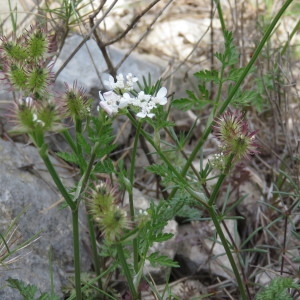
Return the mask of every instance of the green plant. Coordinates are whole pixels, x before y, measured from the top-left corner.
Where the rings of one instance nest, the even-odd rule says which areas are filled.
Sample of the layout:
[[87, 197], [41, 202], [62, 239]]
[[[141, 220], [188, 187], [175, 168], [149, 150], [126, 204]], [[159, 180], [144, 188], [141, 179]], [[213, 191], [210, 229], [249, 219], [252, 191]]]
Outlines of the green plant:
[[[4, 62], [3, 72], [12, 89], [22, 94], [20, 100], [15, 103], [12, 114], [16, 125], [12, 132], [28, 134], [37, 149], [56, 185], [65, 200], [65, 204], [72, 212], [73, 239], [75, 278], [75, 294], [69, 297], [81, 300], [92, 289], [97, 291], [100, 297], [114, 297], [114, 292], [107, 287], [106, 275], [117, 270], [121, 271], [126, 280], [130, 297], [135, 300], [141, 299], [141, 282], [144, 276], [144, 267], [147, 260], [154, 266], [178, 267], [177, 263], [157, 252], [149, 253], [150, 247], [157, 242], [163, 242], [174, 236], [163, 231], [168, 221], [178, 215], [186, 213], [186, 201], [206, 213], [213, 222], [215, 230], [223, 247], [235, 277], [241, 299], [251, 298], [246, 276], [243, 270], [243, 257], [232, 237], [226, 238], [223, 221], [227, 218], [225, 208], [220, 212], [216, 203], [226, 180], [242, 159], [249, 159], [254, 154], [258, 153], [255, 137], [256, 131], [250, 130], [246, 118], [246, 114], [242, 112], [247, 106], [254, 105], [257, 110], [261, 109], [261, 102], [255, 102], [257, 91], [241, 90], [241, 84], [253, 70], [254, 63], [282, 15], [292, 1], [286, 1], [266, 30], [251, 59], [247, 65], [241, 68], [237, 67], [238, 55], [231, 32], [227, 31], [222, 23], [225, 47], [224, 52], [214, 54], [219, 62], [219, 69], [199, 71], [194, 74], [199, 81], [197, 94], [188, 90], [188, 97], [171, 101], [167, 110], [168, 98], [167, 91], [160, 80], [152, 84], [150, 78], [138, 85], [139, 91], [133, 88], [138, 79], [130, 73], [125, 76], [118, 74], [115, 78], [111, 75], [105, 83], [109, 91], [99, 94], [100, 100], [97, 114], [91, 113], [91, 100], [86, 95], [84, 90], [75, 83], [71, 86], [66, 85], [65, 92], [58, 96], [52, 95], [48, 87], [52, 79], [51, 72], [46, 66], [47, 58], [51, 53], [50, 40], [46, 31], [41, 27], [33, 28], [15, 42], [3, 38], [1, 53]], [[133, 190], [135, 183], [136, 160], [139, 141], [144, 146], [150, 161], [147, 171], [155, 174], [165, 199], [159, 203], [151, 202], [147, 210], [142, 212], [136, 211]], [[186, 110], [191, 109], [200, 110], [206, 105], [211, 112], [202, 135], [188, 157], [183, 150], [192, 134], [177, 136], [172, 122], [168, 121], [170, 110], [174, 108]], [[63, 184], [49, 157], [48, 147], [45, 137], [48, 132], [60, 132], [69, 145], [69, 151], [58, 153], [61, 158], [77, 167], [81, 177], [73, 188], [67, 189]], [[135, 129], [135, 133], [130, 164], [127, 169], [122, 160], [115, 164], [110, 156], [115, 149], [112, 127], [113, 120], [119, 115], [125, 115]], [[83, 283], [80, 267], [80, 260], [78, 210], [82, 204], [86, 209], [96, 277]], [[192, 164], [213, 131], [220, 144], [219, 152], [214, 155], [205, 167], [201, 158], [201, 169], [199, 173]], [[63, 12], [56, 11], [58, 16], [61, 12], [69, 22], [74, 11], [73, 2], [64, 1]], [[11, 280], [10, 283], [22, 292], [28, 292], [34, 297], [36, 289]], [[122, 207], [119, 194], [122, 190], [129, 194], [129, 212]], [[73, 137], [61, 121], [65, 118], [71, 119], [76, 130]], [[209, 99], [210, 94], [208, 88], [208, 83], [212, 83], [218, 88], [214, 99]], [[217, 179], [216, 184], [208, 190], [207, 183], [213, 176]], [[100, 248], [97, 243], [95, 226], [103, 239]], [[108, 257], [112, 259], [110, 268], [106, 269], [103, 260]], [[99, 181], [98, 175], [104, 174], [111, 180]], [[172, 158], [177, 157], [180, 152], [182, 160], [175, 164]], [[169, 142], [164, 141], [163, 131], [170, 138]], [[152, 153], [146, 148], [147, 142], [152, 146]], [[154, 153], [158, 160], [153, 159]], [[214, 170], [217, 175], [211, 175]], [[218, 3], [219, 15], [221, 10]]]
[[287, 293], [287, 289], [299, 289], [300, 285], [295, 283], [293, 279], [292, 278], [278, 277], [277, 277], [270, 282], [269, 286], [265, 288], [265, 289], [258, 293], [256, 300], [270, 300], [274, 299], [287, 300], [293, 300], [292, 296]]
[[25, 300], [34, 300], [32, 299], [39, 300], [55, 300], [59, 299], [59, 298], [53, 295], [51, 296], [46, 293], [41, 293], [38, 297], [37, 294], [38, 290], [36, 286], [28, 284], [27, 286], [23, 281], [10, 278], [6, 281], [8, 282], [10, 287], [18, 290], [23, 298]]

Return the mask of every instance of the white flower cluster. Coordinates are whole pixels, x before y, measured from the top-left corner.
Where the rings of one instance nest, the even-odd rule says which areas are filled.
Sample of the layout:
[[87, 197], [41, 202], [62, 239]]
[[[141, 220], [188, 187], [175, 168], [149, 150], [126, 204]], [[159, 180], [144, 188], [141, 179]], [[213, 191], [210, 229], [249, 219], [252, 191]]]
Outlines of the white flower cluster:
[[109, 79], [108, 81], [104, 81], [104, 85], [105, 85], [111, 90], [118, 90], [122, 93], [127, 92], [133, 90], [133, 87], [134, 83], [138, 81], [138, 78], [132, 75], [132, 73], [128, 73], [126, 76], [126, 81], [124, 81], [124, 76], [121, 74], [120, 74], [116, 76], [117, 81], [115, 82], [113, 77], [110, 75], [109, 74]]
[[112, 116], [118, 113], [119, 109], [122, 109], [131, 106], [138, 108], [139, 112], [137, 113], [137, 117], [143, 118], [148, 117], [153, 118], [155, 114], [151, 112], [153, 108], [155, 108], [159, 105], [163, 105], [167, 104], [167, 90], [164, 86], [157, 92], [156, 96], [146, 94], [142, 91], [138, 93], [137, 97], [133, 97], [127, 92], [133, 90], [133, 85], [138, 79], [130, 73], [126, 76], [126, 81], [124, 80], [124, 76], [121, 74], [117, 75], [117, 83], [111, 75], [108, 80], [103, 83], [112, 90], [102, 94], [100, 90], [99, 94], [100, 100], [99, 106], [109, 115]]

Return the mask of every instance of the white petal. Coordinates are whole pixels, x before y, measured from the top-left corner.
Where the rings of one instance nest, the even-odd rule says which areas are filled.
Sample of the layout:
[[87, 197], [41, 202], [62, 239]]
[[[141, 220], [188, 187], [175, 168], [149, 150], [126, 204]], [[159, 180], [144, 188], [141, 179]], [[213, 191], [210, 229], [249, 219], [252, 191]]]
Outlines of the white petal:
[[138, 112], [136, 116], [140, 118], [145, 118], [146, 117], [146, 113], [144, 112], [139, 112], [139, 114]]
[[108, 91], [108, 92], [103, 93], [103, 96], [106, 102], [107, 101], [109, 105], [113, 104], [117, 104], [115, 103], [120, 100], [121, 96], [120, 96], [112, 91]]
[[111, 108], [106, 102], [107, 101], [100, 101], [99, 106], [100, 104], [100, 106], [107, 114], [111, 116], [113, 114], [113, 110]]
[[160, 101], [158, 102], [160, 105], [164, 105], [167, 104], [167, 99], [168, 98], [164, 97], [158, 100]]
[[161, 87], [159, 91], [157, 93], [156, 97], [159, 98], [165, 97], [167, 94], [167, 89], [165, 87]]
[[150, 118], [152, 118], [156, 115], [153, 113], [148, 113], [147, 116]]

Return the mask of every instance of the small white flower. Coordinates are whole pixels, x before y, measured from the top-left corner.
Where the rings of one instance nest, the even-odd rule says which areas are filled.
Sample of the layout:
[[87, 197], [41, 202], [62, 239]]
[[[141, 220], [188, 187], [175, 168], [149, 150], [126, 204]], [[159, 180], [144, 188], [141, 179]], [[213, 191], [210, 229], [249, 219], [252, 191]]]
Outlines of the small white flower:
[[104, 81], [104, 85], [108, 87], [106, 88], [113, 90], [115, 87], [115, 83], [114, 78], [110, 75], [109, 74], [109, 78], [108, 82], [107, 80]]
[[115, 85], [116, 85], [116, 88], [123, 89], [125, 87], [124, 82], [124, 78], [123, 74], [120, 74], [116, 76], [117, 81]]
[[99, 105], [107, 114], [111, 116], [117, 114], [118, 112], [119, 106], [119, 102], [121, 98], [121, 96], [120, 96], [115, 93], [111, 91], [106, 92], [102, 94], [99, 90], [99, 93], [100, 101]]
[[140, 109], [138, 113], [136, 117], [143, 118], [147, 117], [152, 118], [156, 115], [151, 111], [159, 105], [163, 105], [167, 104], [167, 89], [164, 87], [160, 88], [160, 89], [155, 96], [147, 94], [146, 95], [144, 91], [140, 91], [136, 97], [132, 97], [128, 92], [133, 90], [134, 83], [138, 81], [138, 78], [133, 75], [132, 73], [128, 73], [125, 78], [121, 73], [116, 76], [116, 80], [109, 74], [109, 80], [103, 82], [107, 87], [112, 90], [103, 94], [103, 95], [99, 92], [100, 101], [98, 109], [100, 107], [106, 111], [109, 115], [113, 115], [117, 114], [119, 109], [127, 108], [129, 105]]
[[140, 118], [144, 118], [147, 117], [152, 118], [156, 115], [154, 113], [150, 113], [144, 110], [140, 111], [142, 112], [137, 113], [137, 114], [136, 116]]
[[136, 81], [138, 81], [138, 78], [132, 75], [132, 73], [128, 73], [126, 76], [126, 82], [123, 75], [124, 74], [118, 74], [116, 77], [116, 82], [115, 79], [110, 75], [109, 74], [109, 79], [104, 81], [104, 85], [107, 86], [108, 89], [113, 90], [116, 92], [121, 93], [127, 92], [133, 90], [133, 86]]
[[131, 98], [129, 94], [128, 93], [124, 93], [120, 100], [119, 106], [121, 109], [126, 107], [132, 103], [132, 100], [134, 100], [134, 98]]
[[126, 76], [126, 81], [127, 79], [126, 86], [126, 90], [129, 91], [133, 89], [133, 87], [134, 83], [138, 81], [138, 78], [132, 75], [132, 73], [128, 73]]
[[161, 87], [159, 91], [158, 91], [156, 96], [154, 97], [152, 97], [152, 101], [154, 101], [154, 103], [158, 104], [163, 105], [167, 104], [167, 99], [166, 97], [167, 93], [167, 89], [165, 87]]

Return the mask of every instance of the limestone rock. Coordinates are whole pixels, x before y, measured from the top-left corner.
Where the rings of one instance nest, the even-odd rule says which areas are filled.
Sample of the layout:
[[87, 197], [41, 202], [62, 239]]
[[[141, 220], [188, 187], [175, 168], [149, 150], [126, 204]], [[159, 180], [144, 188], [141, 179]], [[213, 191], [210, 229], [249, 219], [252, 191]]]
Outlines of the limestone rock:
[[[56, 189], [39, 156], [36, 148], [0, 139], [0, 200], [1, 216], [0, 233], [5, 232], [15, 217], [21, 213], [16, 233], [11, 237], [17, 239], [16, 244], [12, 245], [12, 250], [39, 232], [39, 239], [35, 241], [28, 247], [16, 254], [21, 256], [13, 263], [8, 265], [8, 268], [1, 267], [0, 286], [1, 288], [7, 284], [5, 280], [9, 277], [22, 280], [27, 284], [36, 285], [41, 292], [50, 292], [50, 263], [53, 269], [54, 289], [57, 295], [62, 296], [61, 290], [67, 279], [73, 273], [73, 260], [71, 211], [67, 208], [61, 209], [59, 205], [62, 201], [61, 196]], [[86, 221], [84, 211], [80, 211], [81, 241], [81, 261], [84, 272], [91, 267], [90, 253], [88, 253], [89, 243], [87, 235]], [[0, 299], [21, 299], [17, 292], [9, 288], [0, 289]], [[62, 167], [58, 167], [58, 172], [67, 186], [73, 185], [70, 173]], [[54, 166], [59, 166], [59, 161], [52, 159]], [[52, 262], [48, 260], [50, 252], [52, 256]]]

